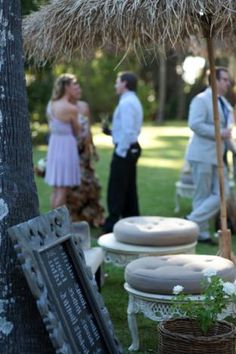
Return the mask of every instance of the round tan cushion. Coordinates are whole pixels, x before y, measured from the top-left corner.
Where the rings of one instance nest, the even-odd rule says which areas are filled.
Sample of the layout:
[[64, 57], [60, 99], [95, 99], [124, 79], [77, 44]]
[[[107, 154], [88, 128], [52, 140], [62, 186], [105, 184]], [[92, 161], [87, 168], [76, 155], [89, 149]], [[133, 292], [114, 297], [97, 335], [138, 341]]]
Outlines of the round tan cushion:
[[233, 282], [236, 278], [236, 269], [233, 263], [229, 260], [221, 257], [208, 255], [188, 255], [180, 254], [182, 255], [177, 255], [145, 257], [140, 258], [131, 262], [126, 266], [125, 273], [125, 281], [133, 288], [143, 292], [159, 294], [173, 294], [173, 286], [180, 285], [184, 287], [184, 292], [188, 294], [201, 294], [201, 282], [204, 277], [202, 271], [208, 268], [215, 269], [218, 275], [225, 281]]
[[113, 231], [115, 237], [119, 242], [147, 246], [167, 246], [180, 245], [192, 243], [197, 240], [199, 230], [197, 224], [188, 220], [178, 218], [174, 218], [150, 216], [142, 216], [138, 217], [130, 217], [119, 220], [115, 225]]

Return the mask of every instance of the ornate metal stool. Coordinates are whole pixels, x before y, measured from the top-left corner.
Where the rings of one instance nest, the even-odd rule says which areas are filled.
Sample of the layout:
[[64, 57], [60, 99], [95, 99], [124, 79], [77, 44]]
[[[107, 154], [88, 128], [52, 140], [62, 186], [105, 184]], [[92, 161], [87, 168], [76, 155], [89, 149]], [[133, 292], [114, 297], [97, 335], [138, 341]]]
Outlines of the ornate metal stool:
[[102, 235], [98, 240], [98, 244], [102, 247], [105, 252], [105, 261], [120, 266], [125, 266], [131, 261], [142, 256], [188, 253], [195, 253], [195, 249], [197, 241], [198, 231], [198, 226], [193, 222], [184, 219], [165, 217], [143, 216], [131, 217], [122, 219], [115, 224], [113, 233]]
[[[132, 343], [128, 350], [138, 350], [139, 346], [139, 338], [136, 317], [137, 313], [142, 313], [146, 317], [154, 321], [160, 321], [172, 317], [173, 313], [172, 301], [173, 295], [173, 287], [177, 285], [183, 285], [185, 293], [189, 294], [193, 300], [201, 301], [201, 282], [203, 279], [203, 270], [207, 268], [211, 268], [215, 269], [218, 275], [225, 281], [234, 281], [236, 277], [236, 269], [232, 261], [216, 256], [200, 255], [191, 255], [183, 254], [181, 255], [175, 255], [155, 257], [145, 257], [135, 260], [128, 264], [125, 270], [125, 283], [124, 287], [129, 295], [129, 299], [127, 311], [128, 323], [132, 339]], [[222, 318], [230, 314], [226, 311]], [[227, 311], [233, 311], [230, 306]]]

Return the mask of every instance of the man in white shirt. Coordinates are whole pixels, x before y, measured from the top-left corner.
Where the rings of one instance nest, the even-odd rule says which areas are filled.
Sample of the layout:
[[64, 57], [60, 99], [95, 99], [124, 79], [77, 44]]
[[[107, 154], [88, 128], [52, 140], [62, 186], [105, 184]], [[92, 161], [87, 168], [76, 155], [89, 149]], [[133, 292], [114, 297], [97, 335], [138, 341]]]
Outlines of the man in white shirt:
[[136, 94], [137, 86], [137, 78], [132, 72], [125, 72], [118, 75], [115, 86], [116, 93], [121, 97], [113, 115], [112, 126], [112, 139], [115, 146], [110, 168], [110, 173], [108, 185], [107, 199], [108, 211], [109, 214], [106, 220], [103, 228], [105, 233], [112, 232], [114, 224], [122, 217], [135, 216], [139, 216], [139, 210], [136, 181], [136, 166], [138, 159], [141, 154], [141, 148], [138, 142], [138, 137], [140, 133], [143, 119], [143, 110], [139, 99]]
[[[212, 100], [212, 91], [210, 87], [196, 96], [191, 102], [188, 122], [193, 134], [188, 145], [186, 153], [186, 158], [189, 162], [191, 166], [193, 179], [196, 188], [193, 200], [193, 207], [192, 212], [186, 218], [193, 221], [198, 224], [200, 231], [198, 238], [199, 242], [209, 243], [213, 243], [209, 233], [209, 219], [216, 215], [220, 207], [220, 195], [218, 174], [217, 167], [216, 144], [215, 139], [215, 130]], [[222, 143], [222, 154], [226, 153], [227, 144], [231, 136], [231, 130], [233, 122], [233, 110], [230, 104], [224, 97], [228, 91], [231, 84], [229, 75], [226, 68], [220, 67], [216, 69], [216, 79], [218, 98], [218, 104], [220, 123], [220, 128]], [[227, 176], [227, 172], [225, 167], [225, 188], [226, 196], [229, 192]]]

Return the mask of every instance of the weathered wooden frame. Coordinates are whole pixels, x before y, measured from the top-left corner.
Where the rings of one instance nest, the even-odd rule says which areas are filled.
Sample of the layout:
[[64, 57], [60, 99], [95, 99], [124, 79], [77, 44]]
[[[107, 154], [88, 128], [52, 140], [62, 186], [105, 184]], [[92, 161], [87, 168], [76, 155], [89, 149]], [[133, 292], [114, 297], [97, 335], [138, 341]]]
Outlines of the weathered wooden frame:
[[[62, 246], [70, 260], [75, 272], [77, 281], [83, 292], [90, 311], [101, 337], [101, 339], [107, 349], [104, 353], [115, 354], [124, 353], [115, 335], [110, 317], [98, 289], [90, 268], [86, 266], [83, 251], [80, 245], [80, 240], [79, 235], [73, 235], [71, 231], [72, 226], [70, 222], [69, 213], [66, 207], [61, 207], [41, 216], [35, 218], [23, 223], [10, 228], [8, 232], [14, 244], [14, 247], [31, 291], [36, 300], [38, 308], [57, 354], [77, 354], [81, 353], [72, 332], [70, 325], [66, 322], [57, 294], [50, 281], [50, 276], [43, 261], [43, 255], [47, 252], [59, 246]], [[87, 222], [81, 222], [81, 233], [89, 233], [89, 228]]]

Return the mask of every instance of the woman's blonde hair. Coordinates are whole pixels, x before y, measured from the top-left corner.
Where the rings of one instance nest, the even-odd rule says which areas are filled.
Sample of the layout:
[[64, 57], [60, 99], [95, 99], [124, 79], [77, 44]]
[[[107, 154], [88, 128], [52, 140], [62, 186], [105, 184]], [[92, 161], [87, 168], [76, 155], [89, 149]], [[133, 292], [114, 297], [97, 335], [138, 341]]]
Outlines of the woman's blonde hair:
[[76, 77], [72, 74], [64, 73], [65, 74], [61, 74], [56, 80], [53, 88], [52, 95], [51, 99], [52, 101], [60, 99], [65, 93], [65, 87], [69, 85], [72, 82], [76, 81]]

